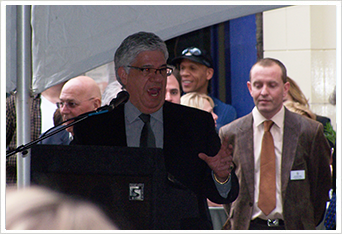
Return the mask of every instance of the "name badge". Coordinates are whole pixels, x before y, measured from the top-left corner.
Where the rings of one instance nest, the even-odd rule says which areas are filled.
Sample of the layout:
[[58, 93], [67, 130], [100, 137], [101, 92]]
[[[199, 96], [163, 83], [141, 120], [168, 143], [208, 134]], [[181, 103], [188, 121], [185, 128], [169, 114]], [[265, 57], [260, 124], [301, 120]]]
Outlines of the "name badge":
[[290, 179], [293, 180], [304, 180], [305, 178], [305, 171], [303, 170], [293, 170], [292, 172], [291, 170]]

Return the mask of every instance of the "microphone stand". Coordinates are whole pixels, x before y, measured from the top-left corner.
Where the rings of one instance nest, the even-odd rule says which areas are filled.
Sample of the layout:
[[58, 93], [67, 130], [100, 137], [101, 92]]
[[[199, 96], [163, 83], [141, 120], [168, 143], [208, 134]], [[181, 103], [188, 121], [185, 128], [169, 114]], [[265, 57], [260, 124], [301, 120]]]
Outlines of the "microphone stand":
[[[22, 152], [23, 156], [27, 154], [27, 149], [31, 148], [34, 145], [43, 140], [64, 130], [69, 127], [74, 125], [84, 120], [90, 116], [101, 114], [108, 112], [108, 109], [105, 109], [102, 107], [97, 110], [85, 113], [73, 118], [66, 120], [59, 124], [53, 127], [46, 131], [47, 134], [45, 136], [44, 134], [40, 137], [39, 138], [24, 145], [22, 145], [13, 150], [7, 154], [6, 153], [6, 158], [10, 157], [12, 155], [17, 153]], [[63, 125], [62, 124], [71, 120], [75, 120], [67, 125]], [[60, 126], [63, 126], [53, 131], [52, 130]]]
[[[106, 113], [113, 110], [115, 108], [119, 105], [125, 103], [129, 99], [129, 95], [127, 91], [122, 91], [118, 93], [116, 98], [111, 101], [110, 105], [106, 105], [97, 109], [96, 110], [84, 113], [76, 117], [66, 120], [59, 124], [51, 128], [45, 132], [42, 136], [35, 140], [28, 143], [29, 144], [19, 146], [14, 150], [5, 155], [7, 159], [10, 156], [19, 152], [22, 152], [23, 156], [27, 154], [27, 149], [31, 148], [32, 146], [45, 139], [55, 134], [64, 130], [69, 127], [74, 125], [79, 122], [80, 122], [89, 117], [95, 115]], [[51, 132], [50, 131], [54, 129], [71, 120], [75, 120], [74, 121], [55, 130]], [[49, 133], [47, 134], [45, 136], [45, 133]]]

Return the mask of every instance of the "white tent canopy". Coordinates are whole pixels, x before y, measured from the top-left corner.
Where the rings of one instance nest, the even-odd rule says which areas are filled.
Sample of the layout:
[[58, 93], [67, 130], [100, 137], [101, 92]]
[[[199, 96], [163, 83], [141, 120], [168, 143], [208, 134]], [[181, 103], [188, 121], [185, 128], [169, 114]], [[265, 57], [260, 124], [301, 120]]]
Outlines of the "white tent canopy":
[[[124, 38], [133, 33], [140, 31], [146, 31], [153, 32], [165, 40], [205, 27], [236, 18], [280, 7], [273, 5], [108, 5], [40, 5], [32, 6], [32, 74], [32, 86], [34, 93], [38, 93], [62, 81], [67, 80], [113, 60], [114, 52]], [[7, 77], [7, 91], [13, 90], [15, 85], [15, 77]]]

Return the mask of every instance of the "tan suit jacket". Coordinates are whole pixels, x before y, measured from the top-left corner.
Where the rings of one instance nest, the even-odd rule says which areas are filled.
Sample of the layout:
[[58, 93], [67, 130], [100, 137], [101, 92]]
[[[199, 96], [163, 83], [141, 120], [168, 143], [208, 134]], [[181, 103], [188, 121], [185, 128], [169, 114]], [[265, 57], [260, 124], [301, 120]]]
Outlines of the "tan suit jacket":
[[[281, 171], [281, 186], [283, 205], [283, 216], [286, 229], [315, 229], [322, 219], [325, 211], [326, 202], [329, 198], [328, 193], [331, 186], [331, 180], [329, 163], [330, 153], [329, 145], [323, 133], [323, 126], [318, 122], [291, 112], [285, 108], [284, 132]], [[254, 160], [253, 137], [253, 117], [251, 113], [221, 128], [219, 134], [221, 138], [228, 136], [230, 143], [234, 146], [233, 156], [233, 160], [236, 166], [235, 172], [239, 180], [240, 188], [238, 198], [231, 204], [224, 205], [229, 217], [222, 229], [241, 229], [248, 230], [252, 214], [252, 210], [254, 202]], [[293, 170], [305, 170], [305, 180], [290, 180], [290, 172]]]

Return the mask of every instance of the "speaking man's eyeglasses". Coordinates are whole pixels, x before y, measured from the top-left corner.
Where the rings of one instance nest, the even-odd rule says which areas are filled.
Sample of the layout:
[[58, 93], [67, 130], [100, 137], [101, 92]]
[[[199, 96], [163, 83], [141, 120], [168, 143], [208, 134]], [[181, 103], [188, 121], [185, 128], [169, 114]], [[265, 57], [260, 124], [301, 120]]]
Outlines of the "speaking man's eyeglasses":
[[157, 68], [143, 67], [127, 66], [127, 67], [135, 69], [141, 71], [143, 76], [148, 76], [154, 73], [154, 74], [158, 74], [158, 73], [163, 76], [170, 76], [174, 70], [170, 67]]

